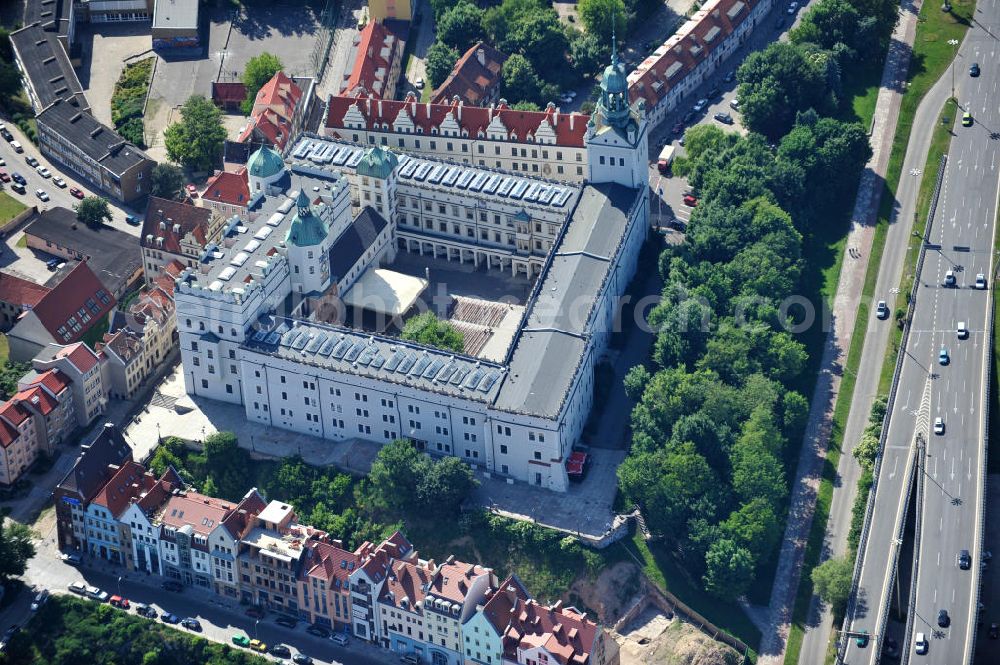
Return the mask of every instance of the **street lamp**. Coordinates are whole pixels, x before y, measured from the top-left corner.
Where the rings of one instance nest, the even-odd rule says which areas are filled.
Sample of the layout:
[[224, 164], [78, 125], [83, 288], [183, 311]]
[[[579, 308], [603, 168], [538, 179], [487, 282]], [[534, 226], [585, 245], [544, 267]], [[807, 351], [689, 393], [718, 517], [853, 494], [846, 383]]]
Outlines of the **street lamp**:
[[[953, 59], [951, 65], [951, 94], [952, 98], [955, 98], [955, 70], [954, 68], [957, 57], [957, 50], [955, 56]], [[953, 39], [948, 40], [948, 44], [952, 46], [956, 46], [959, 44], [959, 40], [953, 38]]]
[[255, 619], [254, 639], [259, 639], [258, 630], [258, 624], [259, 626], [260, 619]]
[[121, 585], [122, 581], [122, 576], [118, 576], [117, 581], [118, 593], [119, 597], [124, 597], [122, 593]]

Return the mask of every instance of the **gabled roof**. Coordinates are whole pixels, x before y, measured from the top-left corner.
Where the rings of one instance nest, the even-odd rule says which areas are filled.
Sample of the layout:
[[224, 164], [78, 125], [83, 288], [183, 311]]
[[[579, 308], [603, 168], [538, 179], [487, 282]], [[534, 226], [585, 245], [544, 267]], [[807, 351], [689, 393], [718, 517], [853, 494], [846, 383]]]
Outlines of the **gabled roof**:
[[185, 526], [190, 526], [194, 532], [207, 537], [216, 527], [220, 525], [234, 508], [234, 503], [189, 491], [182, 494], [174, 495], [167, 502], [158, 516], [163, 525], [179, 529]]
[[359, 90], [385, 97], [389, 83], [389, 74], [395, 59], [401, 57], [400, 39], [382, 23], [371, 21], [361, 30], [355, 54], [353, 69], [342, 87], [340, 92], [353, 93]]
[[108, 465], [119, 465], [132, 459], [132, 450], [117, 427], [108, 422], [90, 443], [82, 448], [80, 456], [72, 469], [56, 487], [66, 493], [77, 495], [88, 502], [113, 473]]
[[435, 571], [428, 593], [456, 603], [464, 603], [474, 580], [483, 575], [489, 575], [491, 570], [476, 564], [471, 564], [450, 560], [440, 565]]
[[562, 665], [584, 665], [589, 662], [590, 655], [599, 627], [573, 608], [563, 608], [559, 604], [549, 607], [542, 606], [533, 600], [518, 600], [511, 609], [510, 618], [502, 638], [505, 657], [517, 661], [518, 650], [543, 648]]
[[384, 218], [370, 206], [365, 206], [348, 228], [340, 235], [331, 248], [329, 252], [331, 275], [338, 280], [346, 275], [368, 249], [388, 224]]
[[54, 129], [62, 137], [88, 156], [92, 160], [107, 168], [110, 172], [119, 176], [139, 166], [153, 164], [148, 156], [134, 145], [123, 138], [112, 129], [104, 125], [91, 115], [84, 106], [74, 101], [66, 101], [59, 99], [49, 105], [37, 115], [38, 124], [43, 124]]
[[73, 344], [61, 347], [55, 354], [55, 358], [66, 358], [81, 374], [85, 374], [93, 369], [100, 362], [95, 353], [83, 342]]
[[7, 448], [15, 442], [20, 435], [19, 430], [4, 419], [0, 419], [0, 447]]
[[0, 415], [7, 422], [15, 427], [19, 427], [24, 421], [31, 417], [31, 412], [27, 409], [17, 400], [12, 399], [0, 405]]
[[493, 592], [485, 604], [482, 611], [485, 618], [499, 635], [503, 635], [512, 619], [512, 610], [520, 602], [530, 600], [530, 594], [516, 575], [511, 575], [501, 583], [497, 589]]
[[128, 365], [136, 361], [141, 359], [143, 347], [141, 336], [126, 328], [122, 328], [113, 334], [105, 335], [103, 351], [110, 353], [119, 361], [124, 365]]
[[72, 383], [68, 376], [57, 368], [53, 368], [40, 374], [33, 384], [43, 386], [52, 395], [57, 396], [64, 390], [68, 388]]
[[352, 129], [345, 124], [345, 118], [350, 108], [355, 108], [365, 120], [365, 130], [406, 133], [396, 127], [406, 118], [407, 129], [411, 125], [415, 128], [409, 131], [431, 135], [435, 129], [440, 133], [442, 124], [450, 117], [465, 136], [475, 139], [491, 136], [488, 129], [495, 119], [499, 124], [502, 140], [526, 144], [540, 145], [533, 140], [545, 124], [555, 134], [555, 145], [583, 148], [586, 129], [590, 116], [578, 113], [562, 113], [553, 104], [542, 111], [521, 111], [512, 109], [504, 103], [484, 108], [468, 105], [460, 101], [438, 104], [418, 102], [412, 91], [404, 101], [383, 99], [361, 92], [348, 95], [330, 96], [324, 127], [342, 138], [350, 139]]
[[246, 208], [250, 197], [249, 187], [245, 168], [240, 170], [236, 173], [225, 171], [219, 173], [209, 180], [202, 196], [203, 200], [216, 202], [229, 205]]
[[32, 311], [47, 331], [57, 343], [76, 342], [108, 312], [114, 307], [116, 301], [88, 266], [86, 262], [80, 262], [53, 288], [36, 305]]
[[328, 588], [333, 590], [348, 589], [350, 573], [361, 564], [361, 558], [357, 552], [350, 552], [334, 544], [323, 542], [313, 542], [306, 546], [308, 557], [305, 564], [302, 568], [301, 579], [316, 578], [325, 581]]
[[241, 539], [251, 528], [257, 515], [265, 509], [267, 502], [255, 488], [251, 488], [236, 507], [223, 521], [223, 525], [234, 539]]
[[480, 105], [488, 98], [491, 90], [499, 83], [501, 70], [508, 56], [481, 41], [468, 49], [456, 63], [448, 77], [432, 94], [431, 100], [435, 103], [449, 104], [455, 96], [469, 104]]
[[51, 394], [37, 385], [20, 391], [14, 395], [13, 399], [24, 403], [42, 415], [47, 416], [59, 406], [59, 401]]
[[432, 570], [424, 566], [406, 561], [394, 560], [391, 564], [387, 579], [380, 592], [378, 602], [408, 611], [417, 614], [422, 614], [423, 604], [426, 594], [425, 590], [430, 582], [433, 574]]
[[303, 93], [297, 84], [282, 71], [278, 71], [271, 79], [260, 88], [255, 99], [255, 106], [264, 105], [271, 107], [277, 106], [276, 110], [287, 120], [291, 120]]
[[156, 482], [152, 475], [148, 474], [144, 466], [138, 462], [130, 461], [122, 465], [97, 493], [91, 503], [108, 509], [112, 516], [116, 518], [126, 509], [133, 499], [138, 498], [143, 492], [152, 488]]
[[49, 292], [49, 288], [12, 275], [0, 272], [0, 302], [9, 303], [16, 306], [29, 307], [35, 306], [42, 297]]
[[207, 242], [213, 212], [210, 208], [196, 206], [181, 202], [150, 196], [148, 204], [140, 242], [143, 247], [176, 254], [181, 252], [180, 242], [189, 234], [193, 235], [200, 246], [204, 247]]

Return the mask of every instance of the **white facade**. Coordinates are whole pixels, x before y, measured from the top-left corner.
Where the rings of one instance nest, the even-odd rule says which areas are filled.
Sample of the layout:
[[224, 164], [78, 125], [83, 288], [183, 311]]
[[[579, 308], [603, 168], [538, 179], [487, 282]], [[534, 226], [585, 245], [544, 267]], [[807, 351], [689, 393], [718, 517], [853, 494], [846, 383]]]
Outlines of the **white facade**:
[[160, 562], [160, 526], [152, 523], [145, 513], [136, 502], [132, 502], [119, 519], [120, 523], [128, 528], [131, 536], [132, 559], [136, 570], [157, 575], [163, 574]]

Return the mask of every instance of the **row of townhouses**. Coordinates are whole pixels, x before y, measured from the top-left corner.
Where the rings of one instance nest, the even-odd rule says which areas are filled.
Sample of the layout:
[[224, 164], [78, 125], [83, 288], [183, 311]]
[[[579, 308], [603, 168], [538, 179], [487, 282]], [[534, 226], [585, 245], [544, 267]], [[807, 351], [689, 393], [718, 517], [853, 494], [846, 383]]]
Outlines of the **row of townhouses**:
[[[63, 345], [51, 340], [28, 356], [33, 368], [19, 380], [16, 393], [0, 405], [0, 485], [14, 485], [41, 455], [52, 455], [57, 444], [72, 442], [76, 434], [105, 412], [109, 399], [130, 399], [175, 349], [176, 330], [172, 295], [158, 285], [141, 292], [126, 308], [109, 312], [109, 331], [93, 349], [83, 341]], [[5, 300], [15, 298], [10, 294], [18, 288], [32, 292], [14, 278], [4, 275], [0, 282], [0, 293]], [[80, 317], [91, 313], [88, 304], [76, 309], [77, 300], [69, 300], [69, 315]], [[32, 310], [31, 315], [46, 320], [50, 313], [43, 301], [42, 307]], [[57, 298], [63, 291], [58, 288], [51, 291]], [[65, 309], [67, 301], [59, 306]]]
[[56, 489], [59, 543], [135, 571], [157, 575], [231, 599], [289, 614], [310, 623], [345, 632], [401, 654], [412, 654], [434, 665], [532, 665], [543, 663], [566, 665], [615, 665], [618, 661], [618, 647], [602, 628], [574, 608], [536, 603], [514, 575], [501, 581], [490, 568], [449, 558], [442, 562], [421, 559], [411, 543], [398, 531], [378, 545], [366, 541], [352, 551], [314, 527], [299, 523], [292, 506], [275, 500], [268, 501], [254, 488], [236, 503], [187, 490], [177, 473], [169, 468], [158, 478], [132, 459], [131, 450], [114, 427], [109, 424], [83, 452], [73, 469]]

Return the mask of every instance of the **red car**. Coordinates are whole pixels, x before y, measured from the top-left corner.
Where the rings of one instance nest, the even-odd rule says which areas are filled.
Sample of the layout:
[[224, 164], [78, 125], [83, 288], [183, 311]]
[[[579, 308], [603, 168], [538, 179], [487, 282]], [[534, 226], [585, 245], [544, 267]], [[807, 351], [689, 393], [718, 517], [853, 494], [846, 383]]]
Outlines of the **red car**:
[[0, 181], [5, 182], [10, 182], [11, 178], [9, 174], [4, 170], [0, 168]]
[[74, 187], [69, 189], [70, 194], [74, 197], [81, 200], [85, 198], [85, 194], [81, 189]]
[[688, 194], [683, 197], [684, 204], [690, 207], [697, 207], [698, 199], [692, 195]]

